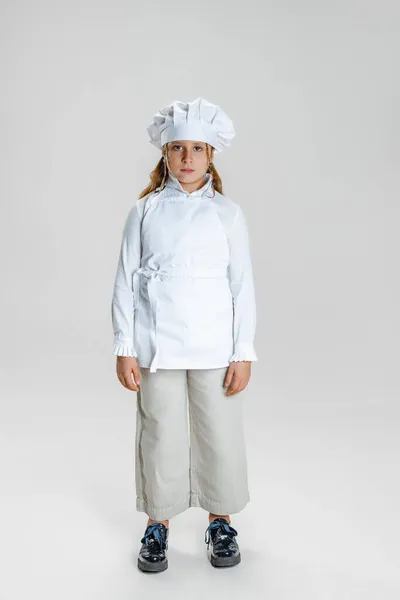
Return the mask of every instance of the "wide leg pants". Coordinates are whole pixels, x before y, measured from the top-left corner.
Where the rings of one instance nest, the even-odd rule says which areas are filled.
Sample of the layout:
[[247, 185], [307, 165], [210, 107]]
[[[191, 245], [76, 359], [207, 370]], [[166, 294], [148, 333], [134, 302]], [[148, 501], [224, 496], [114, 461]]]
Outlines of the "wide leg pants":
[[151, 374], [149, 368], [140, 367], [141, 385], [137, 395], [135, 465], [136, 497], [136, 508], [154, 520], [166, 520], [192, 507], [200, 507], [211, 513], [224, 515], [240, 512], [250, 499], [248, 487], [247, 464], [242, 413], [242, 405], [248, 389], [228, 397], [223, 384], [228, 367], [208, 369], [159, 369]]

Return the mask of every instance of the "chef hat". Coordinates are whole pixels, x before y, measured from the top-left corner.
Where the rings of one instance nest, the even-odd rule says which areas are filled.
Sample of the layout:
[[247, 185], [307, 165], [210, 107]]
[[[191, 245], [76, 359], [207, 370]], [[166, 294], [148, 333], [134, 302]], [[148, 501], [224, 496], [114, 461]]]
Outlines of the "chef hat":
[[165, 143], [177, 140], [192, 140], [205, 142], [214, 147], [216, 152], [220, 152], [223, 148], [228, 147], [235, 134], [232, 121], [220, 107], [200, 97], [191, 102], [177, 101], [162, 108], [154, 115], [151, 123], [147, 128], [150, 138], [149, 142], [161, 149]]

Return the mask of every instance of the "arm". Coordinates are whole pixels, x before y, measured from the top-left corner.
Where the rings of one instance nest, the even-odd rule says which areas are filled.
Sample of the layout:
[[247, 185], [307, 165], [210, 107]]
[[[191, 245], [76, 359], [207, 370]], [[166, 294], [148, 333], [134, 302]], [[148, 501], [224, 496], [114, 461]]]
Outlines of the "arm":
[[228, 270], [230, 285], [233, 301], [234, 318], [233, 322], [234, 342], [234, 354], [230, 357], [229, 362], [238, 361], [258, 361], [254, 346], [254, 341], [256, 325], [256, 307], [250, 248], [246, 220], [242, 208], [238, 206], [233, 226], [228, 238], [230, 249], [230, 258]]
[[114, 285], [111, 310], [114, 335], [114, 343], [112, 353], [119, 356], [137, 357], [133, 336], [134, 328], [133, 272], [140, 268], [141, 254], [141, 242], [140, 231], [141, 219], [136, 204], [130, 211], [126, 220], [123, 232], [117, 269]]

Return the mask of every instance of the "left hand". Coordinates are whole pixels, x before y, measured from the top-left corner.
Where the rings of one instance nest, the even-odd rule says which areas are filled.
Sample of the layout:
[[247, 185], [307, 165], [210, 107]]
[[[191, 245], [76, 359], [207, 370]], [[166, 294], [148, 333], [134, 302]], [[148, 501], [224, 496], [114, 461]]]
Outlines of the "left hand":
[[224, 383], [224, 387], [228, 388], [226, 392], [228, 396], [236, 394], [243, 390], [247, 385], [251, 375], [251, 361], [235, 361], [230, 363], [226, 373]]

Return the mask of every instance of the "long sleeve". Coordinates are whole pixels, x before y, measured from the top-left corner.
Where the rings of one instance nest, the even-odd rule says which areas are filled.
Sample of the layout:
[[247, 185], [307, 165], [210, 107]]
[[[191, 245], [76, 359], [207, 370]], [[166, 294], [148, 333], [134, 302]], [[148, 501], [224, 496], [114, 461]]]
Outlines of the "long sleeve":
[[238, 361], [258, 361], [254, 346], [254, 341], [256, 326], [256, 309], [255, 292], [248, 232], [246, 220], [242, 209], [239, 204], [232, 229], [228, 238], [230, 249], [230, 259], [228, 272], [233, 302], [234, 318], [233, 322], [234, 342], [234, 354], [230, 357], [229, 362]]
[[141, 225], [141, 220], [138, 209], [137, 204], [129, 211], [123, 231], [117, 270], [115, 278], [111, 310], [114, 335], [114, 343], [112, 353], [119, 356], [137, 357], [137, 353], [134, 345], [134, 314], [133, 281], [133, 272], [140, 268], [141, 254], [141, 237], [140, 233]]

